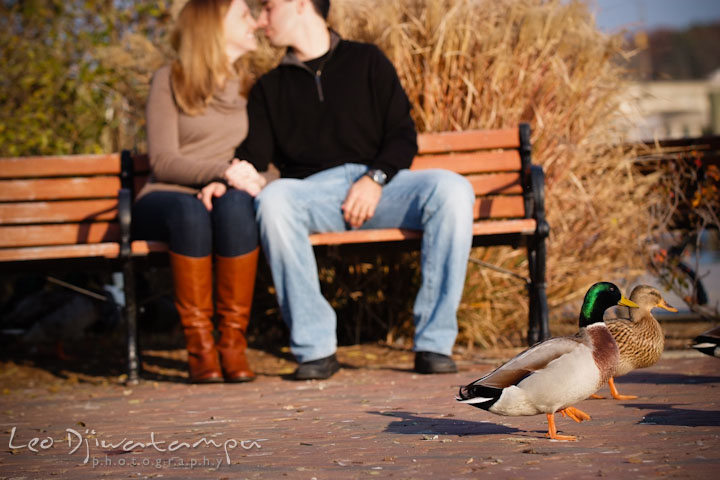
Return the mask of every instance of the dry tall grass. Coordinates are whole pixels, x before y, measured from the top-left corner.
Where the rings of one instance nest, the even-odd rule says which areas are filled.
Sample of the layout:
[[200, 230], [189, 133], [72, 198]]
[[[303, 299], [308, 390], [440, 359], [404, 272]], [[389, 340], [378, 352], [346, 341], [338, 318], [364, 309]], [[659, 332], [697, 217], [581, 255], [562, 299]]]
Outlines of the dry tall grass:
[[[534, 161], [545, 167], [548, 218], [552, 229], [549, 241], [548, 290], [552, 321], [576, 320], [576, 305], [592, 282], [611, 279], [625, 289], [642, 270], [645, 262], [643, 240], [651, 227], [646, 205], [651, 177], [637, 177], [630, 170], [633, 153], [616, 146], [625, 141], [619, 125], [619, 95], [625, 87], [623, 72], [615, 60], [624, 53], [621, 36], [608, 36], [598, 30], [586, 2], [551, 0], [402, 0], [390, 2], [382, 0], [333, 0], [331, 23], [344, 37], [377, 43], [393, 62], [414, 107], [413, 114], [419, 131], [507, 127], [526, 120], [533, 126]], [[460, 317], [461, 329], [460, 342], [485, 346], [509, 342], [518, 344], [524, 335], [527, 313], [524, 285], [513, 278], [471, 265]], [[474, 255], [521, 273], [526, 272], [525, 251], [502, 248], [476, 249]]]

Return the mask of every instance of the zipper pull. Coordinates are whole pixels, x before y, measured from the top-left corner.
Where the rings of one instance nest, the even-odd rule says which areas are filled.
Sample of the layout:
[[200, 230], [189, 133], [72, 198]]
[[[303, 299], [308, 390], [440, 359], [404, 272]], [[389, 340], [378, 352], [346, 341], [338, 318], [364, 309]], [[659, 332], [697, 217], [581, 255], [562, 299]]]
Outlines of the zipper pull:
[[320, 102], [324, 102], [324, 97], [322, 88], [321, 81], [322, 70], [320, 69], [316, 71], [315, 79], [319, 98]]

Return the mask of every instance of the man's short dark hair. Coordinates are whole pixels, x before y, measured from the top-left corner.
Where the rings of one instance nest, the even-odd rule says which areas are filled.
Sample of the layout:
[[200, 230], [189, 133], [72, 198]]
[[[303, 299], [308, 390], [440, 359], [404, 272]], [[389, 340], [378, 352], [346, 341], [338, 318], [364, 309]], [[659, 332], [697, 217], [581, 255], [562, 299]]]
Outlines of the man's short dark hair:
[[330, 0], [311, 0], [314, 7], [315, 11], [325, 19], [327, 20], [330, 6]]

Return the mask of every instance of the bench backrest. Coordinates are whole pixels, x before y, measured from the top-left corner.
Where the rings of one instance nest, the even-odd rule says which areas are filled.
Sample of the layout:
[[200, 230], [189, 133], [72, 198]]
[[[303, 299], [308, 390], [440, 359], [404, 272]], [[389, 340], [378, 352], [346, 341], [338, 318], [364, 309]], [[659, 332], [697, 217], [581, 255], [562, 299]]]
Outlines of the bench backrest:
[[[117, 256], [117, 243], [120, 238], [118, 222], [118, 192], [121, 187], [121, 154], [114, 154], [0, 158], [0, 260], [8, 261], [22, 259], [34, 253], [41, 259], [45, 254], [41, 247], [53, 246], [52, 250], [43, 249], [52, 258], [83, 256]], [[37, 247], [33, 252], [26, 247]]]
[[[31, 258], [62, 258], [102, 256], [113, 258], [118, 256], [121, 233], [118, 221], [118, 191], [122, 187], [135, 195], [148, 180], [150, 169], [147, 154], [119, 154], [0, 158], [0, 261], [24, 260]], [[530, 130], [526, 124], [517, 128], [419, 134], [418, 139], [419, 151], [411, 169], [445, 168], [465, 175], [473, 186], [476, 194], [474, 234], [479, 235], [497, 233], [528, 233], [535, 230], [535, 222], [530, 218]], [[314, 245], [397, 240], [419, 237], [420, 233], [388, 228], [382, 231], [360, 231], [313, 235], [311, 240]], [[132, 246], [133, 253], [144, 254], [150, 251], [162, 251], [165, 247], [136, 241]], [[514, 220], [514, 225], [503, 224], [501, 220]], [[517, 219], [528, 219], [521, 224]]]
[[529, 186], [530, 152], [529, 127], [524, 124], [517, 128], [490, 130], [477, 130], [420, 134], [418, 138], [419, 152], [410, 169], [444, 168], [464, 175], [473, 186], [476, 196], [474, 215], [476, 221], [503, 218], [528, 218], [530, 214], [525, 194]]
[[[475, 220], [506, 218], [529, 218], [529, 211], [524, 194], [529, 187], [527, 183], [530, 165], [530, 129], [525, 123], [519, 127], [493, 130], [473, 130], [454, 132], [423, 133], [418, 135], [418, 153], [410, 169], [421, 169], [442, 168], [454, 171], [467, 177], [474, 189], [476, 195]], [[145, 153], [134, 156], [135, 175], [133, 183], [136, 194], [148, 180], [150, 168], [148, 157]]]

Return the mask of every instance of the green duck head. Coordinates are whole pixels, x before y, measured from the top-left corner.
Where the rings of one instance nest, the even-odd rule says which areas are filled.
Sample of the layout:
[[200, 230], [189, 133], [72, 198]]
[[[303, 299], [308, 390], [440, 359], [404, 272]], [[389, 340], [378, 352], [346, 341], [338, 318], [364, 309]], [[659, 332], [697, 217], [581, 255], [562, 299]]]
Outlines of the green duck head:
[[580, 328], [586, 327], [591, 324], [603, 321], [603, 313], [610, 307], [616, 305], [622, 305], [637, 308], [638, 305], [624, 297], [618, 287], [612, 283], [606, 282], [599, 282], [590, 287], [585, 296], [580, 315], [579, 322]]

